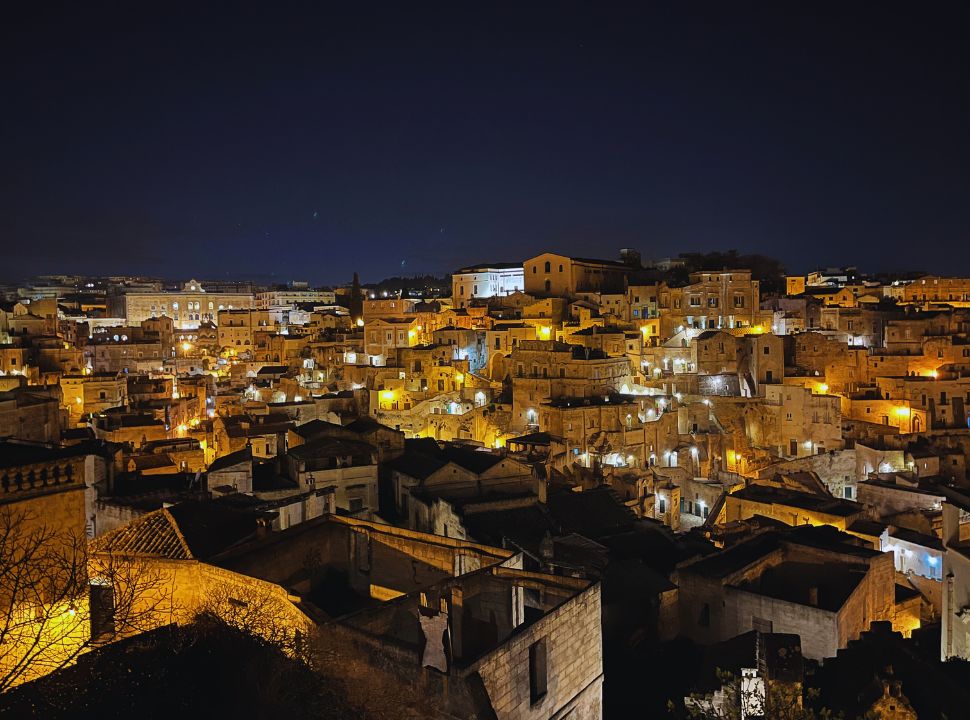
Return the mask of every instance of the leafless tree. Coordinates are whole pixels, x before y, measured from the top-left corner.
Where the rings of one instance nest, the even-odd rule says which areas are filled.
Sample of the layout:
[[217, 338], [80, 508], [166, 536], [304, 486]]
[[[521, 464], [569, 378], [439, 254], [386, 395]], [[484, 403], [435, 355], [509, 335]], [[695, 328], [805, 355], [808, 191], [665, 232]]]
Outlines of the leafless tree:
[[86, 536], [50, 525], [31, 511], [12, 505], [0, 507], [0, 692], [70, 664], [81, 654], [93, 646], [160, 625], [159, 607], [172, 607], [171, 589], [151, 567], [108, 556], [90, 555]]
[[294, 621], [296, 612], [294, 606], [284, 597], [268, 588], [255, 584], [251, 585], [225, 584], [212, 584], [207, 591], [197, 614], [200, 619], [215, 618], [230, 626], [261, 638], [278, 648], [288, 655], [310, 662], [309, 648], [304, 628], [297, 627]]
[[[685, 698], [683, 716], [692, 720], [744, 720], [756, 718], [770, 718], [774, 720], [826, 720], [834, 716], [828, 711], [824, 710], [817, 713], [803, 704], [803, 699], [814, 697], [816, 691], [803, 689], [801, 684], [747, 682], [748, 678], [738, 678], [734, 674], [717, 669], [717, 678], [721, 685], [719, 695], [695, 693]], [[678, 708], [671, 702], [668, 707], [673, 714]]]

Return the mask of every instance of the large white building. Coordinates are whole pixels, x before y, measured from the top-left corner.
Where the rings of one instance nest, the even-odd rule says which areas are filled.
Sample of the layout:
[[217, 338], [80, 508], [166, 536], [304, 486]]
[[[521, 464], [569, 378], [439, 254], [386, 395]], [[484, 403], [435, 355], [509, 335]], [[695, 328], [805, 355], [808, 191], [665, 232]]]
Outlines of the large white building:
[[256, 309], [268, 309], [276, 307], [290, 307], [304, 303], [311, 303], [321, 305], [332, 305], [335, 301], [335, 292], [326, 290], [300, 289], [293, 289], [273, 290], [257, 293], [256, 298]]
[[521, 264], [497, 263], [493, 264], [467, 267], [452, 274], [452, 299], [454, 307], [459, 308], [465, 307], [469, 300], [507, 295], [524, 289], [524, 271]]
[[182, 285], [181, 290], [157, 292], [129, 292], [112, 299], [112, 310], [116, 308], [115, 303], [121, 306], [115, 310], [126, 318], [129, 324], [135, 325], [147, 319], [165, 315], [173, 319], [175, 329], [196, 329], [203, 321], [217, 323], [219, 310], [248, 309], [254, 308], [254, 295], [250, 293], [232, 293], [224, 292], [208, 293], [198, 281], [190, 280]]

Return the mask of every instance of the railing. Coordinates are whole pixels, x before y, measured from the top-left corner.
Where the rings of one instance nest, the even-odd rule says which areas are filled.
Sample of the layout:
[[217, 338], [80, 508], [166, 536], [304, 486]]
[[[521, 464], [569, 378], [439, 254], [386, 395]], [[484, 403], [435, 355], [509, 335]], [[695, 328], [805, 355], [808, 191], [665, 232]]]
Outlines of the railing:
[[25, 473], [21, 471], [15, 473], [7, 472], [0, 476], [0, 487], [3, 493], [25, 492], [46, 487], [59, 487], [74, 483], [73, 465], [65, 463], [63, 472], [60, 465], [54, 467], [53, 471], [49, 471], [45, 468], [39, 471], [31, 470]]

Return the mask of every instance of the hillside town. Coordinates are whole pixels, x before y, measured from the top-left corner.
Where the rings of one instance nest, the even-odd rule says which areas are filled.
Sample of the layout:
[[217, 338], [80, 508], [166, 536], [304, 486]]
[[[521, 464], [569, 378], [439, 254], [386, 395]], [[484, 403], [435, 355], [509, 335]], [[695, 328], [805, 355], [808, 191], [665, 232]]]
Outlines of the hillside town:
[[[352, 278], [335, 287], [225, 279], [46, 275], [0, 288], [0, 708], [51, 717], [118, 710], [110, 694], [167, 704], [165, 682], [145, 669], [196, 646], [213, 648], [202, 666], [242, 663], [249, 652], [310, 693], [327, 692], [317, 717], [528, 718], [815, 718], [831, 712], [890, 720], [965, 716], [970, 696], [970, 278], [828, 267], [795, 276], [764, 256], [695, 252], [654, 261], [625, 248], [609, 260], [546, 253], [457, 268], [447, 277]], [[204, 684], [214, 699], [240, 692], [227, 675]]]

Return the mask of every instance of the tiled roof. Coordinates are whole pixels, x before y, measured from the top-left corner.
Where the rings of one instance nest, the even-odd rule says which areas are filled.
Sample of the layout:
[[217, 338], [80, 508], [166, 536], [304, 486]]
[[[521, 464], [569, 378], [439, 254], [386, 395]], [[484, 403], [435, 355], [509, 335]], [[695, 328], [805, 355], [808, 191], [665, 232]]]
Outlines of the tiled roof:
[[209, 473], [215, 472], [241, 464], [252, 461], [252, 448], [248, 446], [240, 450], [226, 455], [216, 459], [208, 468]]
[[166, 507], [136, 519], [128, 524], [95, 539], [94, 544], [94, 551], [116, 554], [158, 557], [175, 560], [187, 560], [193, 558], [192, 552]]
[[255, 513], [232, 509], [216, 503], [187, 500], [144, 515], [124, 526], [95, 539], [94, 544], [95, 552], [109, 552], [114, 554], [157, 557], [178, 560], [198, 559], [203, 560], [249, 537], [255, 532], [259, 515]]

